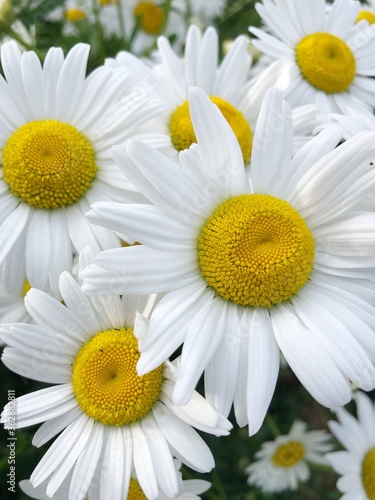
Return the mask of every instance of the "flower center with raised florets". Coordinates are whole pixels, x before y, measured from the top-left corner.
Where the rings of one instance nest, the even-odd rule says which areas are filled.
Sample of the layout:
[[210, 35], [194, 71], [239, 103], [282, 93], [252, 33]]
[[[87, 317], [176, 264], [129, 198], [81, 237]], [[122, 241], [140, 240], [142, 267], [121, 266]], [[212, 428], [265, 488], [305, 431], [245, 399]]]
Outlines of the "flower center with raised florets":
[[147, 498], [144, 494], [137, 480], [133, 478], [130, 481], [128, 493], [127, 500], [147, 500]]
[[288, 468], [293, 466], [302, 460], [305, 455], [305, 448], [302, 442], [296, 441], [290, 441], [278, 447], [272, 457], [272, 461], [275, 466], [282, 468]]
[[362, 469], [361, 474], [363, 486], [369, 500], [375, 500], [375, 448], [368, 451], [363, 460], [362, 465]]
[[[211, 96], [210, 98], [213, 103], [217, 105], [232, 129], [238, 141], [242, 151], [243, 157], [245, 164], [249, 161], [251, 153], [253, 136], [250, 126], [242, 113], [229, 103], [220, 97], [215, 97]], [[176, 149], [179, 151], [189, 148], [192, 144], [197, 142], [190, 115], [188, 100], [177, 108], [172, 115], [170, 121], [169, 126], [172, 142]]]
[[75, 203], [89, 188], [95, 176], [97, 168], [95, 161], [95, 153], [90, 141], [73, 126], [54, 120], [41, 120], [28, 123], [22, 126], [11, 135], [2, 151], [3, 176], [13, 194], [25, 202], [37, 208], [53, 209]]
[[159, 399], [163, 378], [162, 374], [163, 366], [159, 367], [143, 376], [137, 376], [136, 365], [140, 356], [138, 349], [138, 343], [131, 328], [127, 329], [123, 328], [119, 330], [114, 329], [101, 332], [97, 334], [89, 341], [83, 345], [76, 357], [73, 365], [72, 380], [74, 392], [78, 403], [82, 410], [96, 421], [100, 422], [105, 425], [119, 426], [136, 422], [148, 414], [156, 400]]
[[139, 2], [137, 6], [135, 7], [133, 12], [136, 19], [140, 17], [140, 26], [143, 31], [148, 34], [153, 35], [157, 35], [161, 30], [163, 24], [164, 18], [164, 13], [162, 8], [158, 6], [151, 2]]
[[199, 237], [198, 248], [199, 262], [202, 275], [219, 296], [240, 305], [256, 307], [269, 307], [288, 299], [304, 286], [311, 272], [314, 258], [314, 241], [310, 231], [301, 215], [285, 201], [269, 195], [257, 194], [244, 194], [225, 201], [216, 209], [203, 226]]
[[356, 69], [356, 63], [353, 53], [348, 45], [341, 39], [334, 35], [327, 33], [314, 33], [303, 38], [298, 44], [296, 48], [296, 60], [303, 76], [312, 86], [327, 93], [338, 93], [346, 91], [353, 81]]

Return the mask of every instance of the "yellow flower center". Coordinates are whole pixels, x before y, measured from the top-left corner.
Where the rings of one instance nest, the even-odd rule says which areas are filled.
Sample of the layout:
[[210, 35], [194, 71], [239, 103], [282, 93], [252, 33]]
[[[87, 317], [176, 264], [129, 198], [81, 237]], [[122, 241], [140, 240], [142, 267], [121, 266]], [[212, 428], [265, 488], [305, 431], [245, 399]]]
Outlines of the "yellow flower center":
[[327, 93], [338, 93], [346, 91], [351, 84], [355, 76], [356, 62], [353, 53], [348, 45], [341, 39], [329, 33], [315, 33], [307, 36], [300, 41], [296, 48], [296, 60], [303, 76], [312, 86]]
[[25, 280], [22, 290], [22, 296], [25, 297], [28, 292], [31, 288], [31, 286], [28, 280]]
[[147, 500], [147, 498], [144, 494], [137, 480], [133, 478], [130, 481], [128, 493], [127, 500]]
[[158, 6], [151, 2], [139, 2], [133, 11], [135, 18], [140, 18], [140, 26], [142, 30], [148, 34], [153, 35], [157, 35], [160, 31], [162, 27], [164, 19], [164, 13], [162, 8]]
[[68, 22], [75, 23], [84, 19], [87, 17], [86, 13], [82, 10], [78, 8], [69, 8], [71, 9], [67, 9], [65, 13], [65, 17]]
[[116, 5], [117, 3], [117, 1], [115, 0], [99, 0], [99, 2], [101, 6], [112, 5]]
[[[210, 98], [213, 103], [217, 105], [232, 129], [238, 141], [242, 151], [243, 157], [245, 164], [249, 161], [251, 155], [253, 136], [250, 126], [244, 117], [242, 113], [229, 103], [223, 99], [211, 96]], [[186, 101], [175, 110], [171, 117], [169, 125], [172, 143], [179, 152], [190, 147], [192, 143], [197, 143], [196, 138], [191, 120], [188, 101]]]
[[76, 357], [73, 365], [72, 380], [75, 396], [83, 412], [105, 425], [119, 426], [135, 422], [146, 416], [159, 396], [163, 379], [162, 373], [163, 367], [162, 365], [146, 375], [138, 376], [136, 369], [136, 365], [140, 356], [138, 349], [138, 343], [131, 328], [127, 329], [123, 328], [119, 330], [114, 329], [101, 332], [97, 334], [89, 341], [83, 345]]
[[224, 201], [212, 214], [202, 228], [198, 244], [199, 262], [202, 274], [208, 285], [212, 287], [218, 295], [239, 305], [257, 307], [270, 307], [290, 298], [294, 294], [306, 283], [312, 269], [314, 254], [314, 240], [302, 216], [285, 201], [269, 195], [257, 194], [245, 194]]
[[305, 452], [305, 447], [301, 442], [297, 441], [291, 441], [279, 446], [272, 457], [272, 461], [275, 466], [282, 468], [288, 468], [293, 466], [303, 459]]
[[375, 448], [372, 448], [365, 456], [362, 463], [362, 471], [361, 473], [363, 486], [369, 500], [375, 500]]
[[86, 191], [90, 186], [95, 176], [97, 168], [95, 162], [95, 153], [90, 141], [73, 126], [54, 120], [39, 120], [27, 123], [19, 128], [11, 135], [2, 151], [3, 175], [12, 193], [23, 201], [37, 208], [53, 209], [75, 203]]
[[374, 24], [375, 22], [375, 13], [371, 11], [367, 10], [361, 10], [358, 15], [356, 22], [358, 22], [362, 20], [364, 20], [368, 21], [369, 24]]

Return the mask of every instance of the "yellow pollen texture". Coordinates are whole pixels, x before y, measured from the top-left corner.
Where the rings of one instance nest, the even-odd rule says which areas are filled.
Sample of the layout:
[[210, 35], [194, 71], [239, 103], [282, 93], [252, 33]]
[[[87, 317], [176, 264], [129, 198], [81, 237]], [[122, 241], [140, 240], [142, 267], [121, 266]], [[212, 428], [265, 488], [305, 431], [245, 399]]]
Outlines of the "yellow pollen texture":
[[157, 35], [160, 31], [162, 27], [164, 19], [164, 13], [162, 8], [158, 6], [151, 2], [140, 2], [135, 8], [133, 12], [135, 18], [140, 18], [140, 26], [143, 31], [148, 34], [153, 35]]
[[365, 456], [362, 463], [362, 469], [361, 474], [363, 486], [369, 500], [375, 500], [375, 448], [372, 448]]
[[73, 366], [72, 380], [74, 392], [78, 403], [83, 411], [95, 420], [105, 425], [118, 426], [134, 423], [146, 416], [159, 396], [163, 379], [162, 373], [163, 365], [143, 376], [137, 376], [136, 365], [140, 356], [138, 349], [138, 342], [133, 333], [132, 329], [123, 329], [118, 330], [114, 329], [101, 332], [97, 334], [88, 342], [83, 345], [75, 359]]
[[72, 9], [67, 9], [65, 15], [66, 20], [72, 23], [74, 23], [82, 20], [86, 18], [86, 13], [82, 10], [78, 8], [70, 8]]
[[268, 308], [288, 299], [304, 286], [311, 272], [314, 258], [314, 240], [303, 218], [285, 201], [269, 195], [257, 194], [245, 194], [224, 201], [207, 220], [201, 231], [198, 244], [198, 254], [201, 273], [208, 285], [212, 287], [218, 295], [239, 305]]
[[304, 78], [314, 87], [327, 93], [338, 93], [346, 91], [353, 81], [356, 69], [356, 62], [353, 53], [348, 45], [341, 39], [329, 33], [314, 33], [303, 38], [298, 44], [296, 48], [296, 61]]
[[358, 22], [362, 20], [366, 20], [369, 24], [374, 24], [375, 22], [375, 13], [371, 11], [367, 10], [361, 10], [358, 15], [356, 22]]
[[275, 466], [282, 468], [288, 468], [293, 466], [302, 460], [305, 454], [305, 448], [302, 442], [296, 441], [291, 441], [279, 446], [272, 457], [272, 461]]
[[144, 494], [137, 480], [133, 478], [130, 480], [128, 493], [127, 500], [147, 500], [147, 498]]
[[68, 124], [54, 120], [40, 120], [27, 123], [19, 128], [11, 135], [2, 151], [3, 177], [8, 184], [12, 194], [28, 204], [37, 208], [54, 209], [75, 203], [88, 189], [95, 176], [97, 168], [95, 161], [95, 153], [90, 141], [74, 127]]
[[[252, 147], [253, 135], [251, 128], [247, 121], [244, 117], [242, 113], [229, 103], [219, 97], [211, 96], [210, 98], [213, 103], [217, 105], [232, 129], [240, 145], [244, 161], [246, 164], [250, 159]], [[189, 102], [185, 101], [182, 105], [177, 108], [172, 115], [170, 121], [169, 126], [172, 142], [175, 148], [179, 151], [189, 148], [192, 144], [197, 142], [190, 115], [189, 106]]]

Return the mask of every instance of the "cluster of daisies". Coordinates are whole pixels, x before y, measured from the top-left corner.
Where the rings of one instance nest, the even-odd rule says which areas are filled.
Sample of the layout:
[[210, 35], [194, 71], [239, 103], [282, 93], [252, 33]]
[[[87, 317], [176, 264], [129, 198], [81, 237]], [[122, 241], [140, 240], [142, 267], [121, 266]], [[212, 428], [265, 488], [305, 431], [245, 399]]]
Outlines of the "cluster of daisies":
[[[260, 52], [256, 63], [251, 59], [248, 35], [240, 35], [229, 45], [222, 59], [218, 31], [192, 24], [178, 37], [176, 16], [194, 16], [206, 23], [222, 13], [226, 2], [115, 2], [65, 3], [64, 14], [71, 24], [87, 18], [107, 26], [109, 35], [122, 33], [126, 48], [89, 73], [87, 69], [90, 46], [79, 42], [65, 54], [61, 48], [50, 48], [42, 61], [34, 50], [22, 51], [14, 40], [1, 46], [0, 114], [0, 342], [4, 346], [2, 361], [7, 369], [47, 386], [16, 398], [16, 430], [41, 423], [31, 443], [38, 447], [53, 441], [31, 475], [17, 486], [32, 498], [121, 500], [126, 499], [198, 498], [211, 486], [206, 480], [182, 480], [181, 464], [203, 474], [215, 467], [213, 455], [199, 432], [227, 436], [234, 425], [247, 426], [249, 436], [256, 434], [264, 423], [282, 365], [289, 367], [314, 400], [335, 412], [326, 431], [309, 431], [305, 423], [296, 420], [289, 433], [264, 444], [244, 471], [250, 484], [266, 492], [297, 488], [310, 474], [309, 464], [334, 469], [341, 476], [336, 485], [344, 500], [375, 499], [375, 406], [366, 392], [375, 389], [375, 23], [375, 6], [352, 0], [263, 0], [255, 5], [261, 26], [249, 28], [252, 46]], [[9, 430], [13, 403], [5, 406], [0, 422]], [[357, 417], [341, 407], [355, 400]], [[346, 451], [334, 451], [333, 438], [344, 447]]]

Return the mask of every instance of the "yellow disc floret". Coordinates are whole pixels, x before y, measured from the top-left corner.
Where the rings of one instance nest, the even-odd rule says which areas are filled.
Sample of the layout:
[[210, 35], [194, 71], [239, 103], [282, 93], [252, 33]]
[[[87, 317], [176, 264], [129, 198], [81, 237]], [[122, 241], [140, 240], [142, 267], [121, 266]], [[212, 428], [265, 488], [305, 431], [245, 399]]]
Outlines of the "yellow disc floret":
[[[251, 155], [253, 136], [250, 126], [242, 113], [229, 103], [219, 97], [211, 96], [210, 98], [213, 103], [217, 105], [232, 129], [238, 141], [242, 151], [243, 157], [245, 164], [249, 161]], [[190, 147], [192, 143], [197, 143], [190, 115], [188, 100], [185, 102], [175, 110], [171, 117], [169, 125], [172, 143], [179, 152]]]
[[71, 9], [67, 9], [65, 13], [65, 17], [68, 22], [75, 23], [79, 21], [84, 20], [87, 16], [85, 12], [81, 9], [77, 8], [69, 8]]
[[361, 474], [363, 486], [369, 500], [375, 500], [375, 448], [372, 448], [365, 456], [362, 463], [362, 469]]
[[362, 20], [366, 20], [369, 24], [374, 24], [375, 22], [375, 13], [371, 11], [367, 10], [360, 10], [356, 22], [358, 22]]
[[305, 285], [311, 272], [314, 258], [314, 242], [310, 231], [301, 215], [285, 201], [269, 195], [257, 194], [244, 194], [225, 201], [214, 211], [202, 228], [198, 244], [198, 254], [201, 273], [208, 285], [212, 287], [218, 295], [239, 305], [257, 307], [269, 307], [288, 299]]
[[37, 208], [53, 209], [75, 203], [89, 188], [97, 170], [94, 150], [90, 141], [74, 127], [68, 124], [54, 120], [40, 120], [27, 123], [15, 131], [6, 142], [2, 152], [3, 176], [13, 194], [25, 202]]
[[142, 30], [146, 33], [150, 35], [157, 35], [161, 31], [164, 19], [164, 13], [162, 8], [158, 6], [151, 2], [139, 2], [137, 6], [135, 7], [133, 12], [135, 18], [140, 18], [140, 26]]
[[144, 494], [137, 480], [133, 478], [130, 480], [128, 493], [127, 500], [147, 500], [147, 498]]
[[293, 466], [302, 460], [305, 455], [305, 448], [302, 442], [296, 441], [291, 441], [279, 446], [276, 450], [272, 457], [272, 461], [275, 466], [282, 468], [288, 468]]
[[353, 81], [356, 69], [356, 62], [352, 51], [348, 45], [343, 40], [336, 36], [329, 33], [314, 33], [303, 38], [298, 44], [296, 48], [296, 60], [303, 76], [312, 86], [327, 93], [338, 93], [346, 91]]
[[22, 296], [25, 297], [28, 292], [31, 288], [31, 286], [28, 280], [26, 280], [25, 279], [24, 284], [22, 288]]
[[76, 357], [73, 366], [72, 380], [75, 396], [82, 410], [96, 421], [100, 422], [105, 425], [119, 426], [136, 422], [148, 414], [154, 403], [159, 397], [163, 378], [162, 373], [163, 365], [145, 375], [139, 377], [136, 370], [136, 365], [140, 356], [138, 349], [138, 342], [131, 328], [127, 329], [123, 328], [119, 330], [114, 329], [101, 332], [97, 334], [88, 342], [83, 345]]

